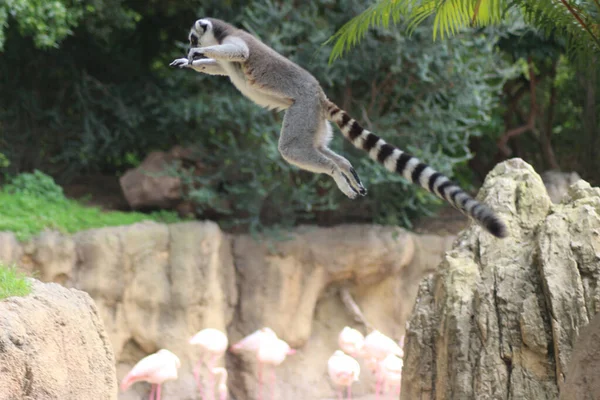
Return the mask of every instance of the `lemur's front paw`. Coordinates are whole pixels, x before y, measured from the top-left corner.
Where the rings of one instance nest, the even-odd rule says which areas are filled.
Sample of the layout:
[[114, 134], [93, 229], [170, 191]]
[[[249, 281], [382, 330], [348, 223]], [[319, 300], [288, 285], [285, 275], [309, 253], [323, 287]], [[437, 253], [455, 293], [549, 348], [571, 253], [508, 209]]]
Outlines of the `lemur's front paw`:
[[195, 60], [206, 58], [207, 58], [204, 54], [204, 49], [202, 48], [193, 48], [189, 50], [188, 55], [188, 61], [190, 65]]
[[189, 62], [187, 58], [178, 58], [169, 64], [169, 66], [173, 67], [177, 67], [181, 68], [186, 67], [189, 65]]

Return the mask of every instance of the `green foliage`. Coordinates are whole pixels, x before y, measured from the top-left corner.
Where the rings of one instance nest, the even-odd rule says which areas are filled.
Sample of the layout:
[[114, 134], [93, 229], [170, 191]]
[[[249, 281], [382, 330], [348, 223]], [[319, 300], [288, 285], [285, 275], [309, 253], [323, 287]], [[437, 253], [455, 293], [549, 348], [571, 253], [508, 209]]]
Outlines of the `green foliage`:
[[596, 0], [581, 1], [577, 0], [546, 1], [535, 1], [531, 0], [521, 3], [521, 9], [526, 21], [537, 28], [548, 36], [554, 36], [567, 39], [567, 47], [572, 58], [585, 58], [590, 59], [589, 55], [597, 54], [600, 50], [600, 2]]
[[15, 266], [8, 266], [0, 262], [0, 300], [14, 296], [27, 296], [31, 291], [31, 285], [29, 281], [27, 281], [26, 277], [23, 273], [19, 272]]
[[52, 178], [36, 170], [33, 174], [24, 173], [18, 176], [0, 191], [0, 231], [10, 231], [15, 233], [18, 239], [25, 240], [46, 229], [53, 229], [65, 233], [73, 233], [82, 230], [109, 226], [126, 225], [147, 220], [168, 223], [176, 222], [180, 220], [175, 213], [164, 211], [148, 214], [133, 212], [105, 212], [98, 208], [85, 206], [76, 201], [65, 198], [60, 187], [54, 183]]
[[49, 201], [57, 202], [65, 199], [63, 191], [61, 187], [55, 183], [53, 178], [36, 169], [33, 173], [22, 173], [15, 177], [4, 189], [7, 193], [28, 195], [40, 198]]
[[5, 0], [4, 4], [0, 5], [0, 50], [2, 50], [5, 41], [4, 30], [9, 26], [9, 17], [13, 18], [17, 21], [21, 34], [33, 36], [36, 46], [43, 48], [52, 47], [56, 47], [60, 41], [68, 35], [72, 33], [72, 29], [81, 17], [81, 10], [75, 9], [69, 9], [65, 2], [57, 0]]
[[513, 9], [520, 11], [528, 23], [546, 33], [568, 38], [571, 50], [575, 55], [596, 54], [600, 51], [600, 31], [598, 27], [600, 22], [600, 2], [596, 0], [523, 0], [519, 1], [511, 0], [376, 0], [369, 8], [348, 22], [329, 39], [335, 43], [329, 60], [334, 61], [357, 44], [371, 27], [388, 27], [390, 22], [396, 24], [401, 21], [406, 22], [408, 32], [412, 33], [417, 26], [433, 16], [433, 38], [435, 41], [438, 31], [443, 40], [444, 35], [455, 35], [467, 27], [497, 24], [514, 16]]
[[10, 161], [7, 156], [2, 153], [0, 153], [0, 169], [2, 169], [7, 167], [10, 165]]
[[[277, 50], [313, 73], [319, 79], [329, 97], [383, 138], [415, 154], [449, 176], [472, 156], [468, 149], [469, 138], [480, 136], [491, 120], [501, 85], [513, 72], [493, 48], [500, 36], [487, 32], [464, 32], [448, 41], [433, 42], [430, 25], [415, 26], [412, 40], [395, 31], [374, 30], [365, 34], [364, 43], [349, 59], [342, 59], [330, 66], [328, 62], [331, 46], [322, 44], [370, 2], [363, 0], [296, 2], [291, 1], [163, 2], [158, 0], [145, 3], [127, 3], [141, 19], [130, 19], [132, 26], [107, 23], [103, 32], [91, 28], [106, 20], [105, 14], [91, 11], [59, 48], [44, 52], [44, 62], [53, 68], [39, 68], [39, 50], [13, 29], [8, 30], [6, 50], [0, 63], [0, 134], [9, 139], [2, 151], [10, 157], [10, 174], [37, 169], [51, 172], [61, 183], [83, 172], [119, 174], [140, 162], [151, 150], [168, 150], [175, 144], [197, 148], [195, 171], [186, 164], [173, 166], [170, 172], [183, 178], [188, 198], [194, 202], [203, 217], [219, 219], [222, 224], [250, 229], [281, 224], [369, 221], [408, 225], [413, 217], [427, 212], [439, 200], [396, 175], [389, 173], [337, 135], [332, 146], [351, 160], [369, 191], [369, 195], [353, 202], [342, 195], [330, 178], [302, 171], [283, 161], [276, 147], [283, 115], [265, 111], [241, 96], [227, 79], [167, 67], [170, 61], [185, 54], [188, 28], [201, 15], [217, 16], [251, 31]], [[124, 3], [96, 2], [113, 5], [114, 15], [129, 15]]]
[[76, 27], [82, 22], [91, 22], [87, 28], [97, 36], [106, 38], [107, 33], [115, 26], [126, 28], [133, 28], [133, 22], [140, 19], [140, 15], [123, 6], [124, 0], [94, 0], [85, 2], [64, 0], [4, 0], [0, 7], [0, 51], [2, 51], [6, 40], [5, 32], [12, 22], [17, 24], [20, 34], [24, 36], [32, 36], [36, 47], [43, 49], [56, 48], [68, 36], [73, 34]]

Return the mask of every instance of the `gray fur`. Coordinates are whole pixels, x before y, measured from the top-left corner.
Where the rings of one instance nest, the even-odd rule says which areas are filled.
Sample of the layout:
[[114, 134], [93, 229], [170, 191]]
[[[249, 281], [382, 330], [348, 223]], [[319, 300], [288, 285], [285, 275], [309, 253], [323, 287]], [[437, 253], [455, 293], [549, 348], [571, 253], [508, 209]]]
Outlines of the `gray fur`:
[[473, 218], [496, 237], [507, 237], [507, 227], [489, 208], [473, 199], [457, 185], [414, 157], [388, 144], [382, 139], [363, 128], [344, 111], [328, 100], [319, 83], [309, 72], [281, 55], [250, 34], [218, 19], [204, 18], [196, 21], [189, 34], [191, 47], [187, 57], [174, 60], [170, 65], [175, 67], [186, 68], [213, 75], [227, 75], [236, 88], [245, 96], [266, 109], [285, 110], [278, 148], [284, 159], [302, 169], [331, 176], [344, 194], [353, 199], [359, 195], [365, 195], [366, 191], [349, 161], [327, 147], [332, 135], [329, 121], [335, 122], [340, 128], [345, 137], [358, 148], [367, 151], [372, 159], [381, 163], [389, 170], [402, 175], [408, 180], [422, 187], [448, 202], [466, 215]]

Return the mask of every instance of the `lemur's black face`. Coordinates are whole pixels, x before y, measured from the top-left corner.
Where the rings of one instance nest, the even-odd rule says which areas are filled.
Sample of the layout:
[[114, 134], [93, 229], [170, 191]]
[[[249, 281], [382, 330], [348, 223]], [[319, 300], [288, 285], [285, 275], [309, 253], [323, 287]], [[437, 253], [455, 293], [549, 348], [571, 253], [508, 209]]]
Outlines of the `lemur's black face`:
[[189, 35], [189, 38], [190, 48], [198, 47], [199, 45], [199, 37], [195, 34], [196, 33], [192, 30]]

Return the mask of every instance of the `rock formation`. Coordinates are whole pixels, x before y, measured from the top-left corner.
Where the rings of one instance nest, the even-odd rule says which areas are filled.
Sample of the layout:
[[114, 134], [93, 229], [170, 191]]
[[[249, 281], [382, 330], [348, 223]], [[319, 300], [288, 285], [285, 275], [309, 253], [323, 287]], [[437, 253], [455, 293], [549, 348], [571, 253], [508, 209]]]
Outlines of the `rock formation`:
[[[59, 283], [86, 291], [94, 299], [114, 350], [119, 381], [141, 357], [164, 347], [178, 355], [182, 362], [177, 381], [167, 382], [163, 387], [164, 397], [182, 400], [197, 399], [191, 366], [199, 359], [198, 349], [188, 344], [188, 339], [200, 329], [211, 327], [227, 331], [231, 344], [262, 326], [268, 326], [299, 351], [277, 368], [276, 399], [330, 399], [335, 393], [327, 377], [326, 364], [328, 358], [337, 348], [337, 334], [346, 324], [365, 330], [346, 309], [338, 294], [342, 288], [349, 290], [369, 322], [387, 335], [399, 339], [404, 332], [404, 324], [413, 306], [420, 280], [425, 275], [434, 271], [444, 251], [448, 249], [453, 238], [411, 234], [399, 228], [363, 225], [342, 225], [332, 228], [300, 227], [283, 239], [224, 234], [213, 222], [188, 222], [169, 225], [145, 222], [129, 226], [94, 229], [73, 235], [45, 232], [26, 243], [18, 243], [11, 234], [0, 234], [0, 260], [17, 263], [46, 281]], [[245, 355], [238, 356], [228, 353], [220, 365], [226, 364], [230, 375], [229, 384], [232, 398], [248, 400], [256, 398], [257, 377], [255, 360]], [[374, 381], [365, 367], [360, 382], [354, 385], [355, 395], [363, 398], [374, 391]], [[120, 400], [137, 400], [148, 393], [149, 385], [140, 383], [118, 396]]]
[[[498, 165], [488, 176], [479, 197], [492, 207], [508, 224], [510, 235], [504, 240], [495, 239], [477, 226], [470, 226], [457, 237], [453, 249], [445, 255], [437, 273], [422, 282], [408, 332], [404, 367], [402, 399], [556, 399], [562, 393], [574, 344], [580, 331], [598, 311], [600, 304], [600, 191], [581, 180], [571, 186], [560, 204], [553, 205], [540, 178], [529, 165], [517, 158]], [[565, 397], [571, 399], [589, 397]]]
[[196, 169], [202, 169], [202, 164], [194, 160], [192, 150], [176, 146], [168, 152], [157, 151], [149, 153], [138, 167], [128, 170], [119, 180], [122, 191], [131, 209], [144, 209], [157, 208], [168, 209], [175, 208], [183, 202], [183, 186], [180, 178], [168, 172], [182, 163], [192, 163]]
[[79, 290], [65, 288], [52, 282], [47, 285], [31, 278], [32, 286], [32, 294], [24, 297], [10, 297], [0, 301], [0, 400], [43, 400], [88, 399], [108, 400], [117, 398], [117, 386], [113, 351], [97, 309], [89, 295]]

